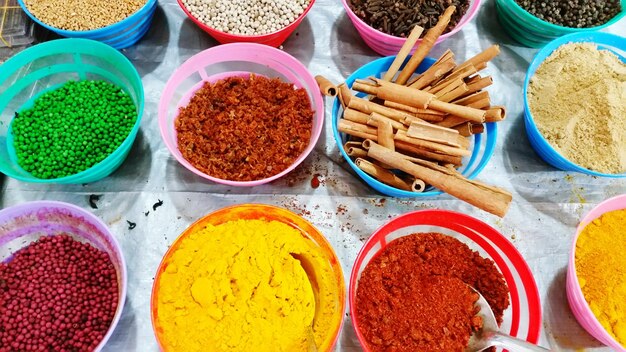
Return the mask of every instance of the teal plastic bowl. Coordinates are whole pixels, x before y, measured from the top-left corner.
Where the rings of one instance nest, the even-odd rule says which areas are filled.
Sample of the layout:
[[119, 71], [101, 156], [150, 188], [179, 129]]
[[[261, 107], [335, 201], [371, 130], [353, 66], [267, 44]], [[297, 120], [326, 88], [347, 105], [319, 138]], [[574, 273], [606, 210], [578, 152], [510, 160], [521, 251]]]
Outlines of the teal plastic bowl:
[[575, 33], [596, 31], [600, 30], [617, 22], [626, 15], [626, 0], [621, 0], [622, 11], [605, 24], [596, 27], [580, 28], [565, 27], [547, 22], [538, 18], [527, 11], [517, 4], [515, 0], [496, 0], [496, 7], [498, 18], [505, 31], [517, 42], [527, 47], [540, 48], [549, 42], [564, 35]]
[[[141, 78], [132, 63], [124, 56], [112, 47], [93, 40], [72, 38], [56, 40], [36, 45], [17, 54], [0, 66], [0, 147], [0, 172], [18, 180], [37, 183], [77, 184], [97, 181], [109, 175], [122, 164], [129, 152], [139, 129], [144, 107], [144, 93]], [[104, 160], [88, 169], [77, 174], [55, 179], [39, 179], [24, 170], [18, 165], [11, 137], [11, 123], [16, 112], [31, 107], [35, 99], [44, 92], [55, 89], [71, 80], [103, 80], [121, 87], [132, 99], [137, 110], [137, 119], [130, 133], [118, 148]]]
[[541, 133], [536, 124], [529, 105], [528, 98], [528, 88], [531, 79], [540, 65], [557, 49], [561, 46], [570, 43], [593, 43], [597, 45], [599, 49], [610, 50], [620, 58], [622, 62], [626, 62], [626, 38], [607, 33], [599, 32], [584, 32], [567, 35], [559, 38], [551, 42], [538, 52], [531, 63], [529, 67], [525, 78], [523, 91], [524, 97], [524, 119], [527, 136], [531, 145], [541, 158], [549, 164], [561, 170], [578, 172], [594, 176], [612, 178], [626, 178], [626, 173], [616, 174], [610, 174], [593, 171], [576, 164], [566, 158], [551, 145]]

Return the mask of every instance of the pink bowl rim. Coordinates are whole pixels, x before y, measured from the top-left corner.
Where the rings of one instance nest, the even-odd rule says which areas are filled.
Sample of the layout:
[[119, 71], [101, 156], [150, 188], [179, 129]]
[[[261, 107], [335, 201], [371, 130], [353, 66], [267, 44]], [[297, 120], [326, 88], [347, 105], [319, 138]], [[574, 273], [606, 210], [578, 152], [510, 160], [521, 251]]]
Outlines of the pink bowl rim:
[[270, 39], [287, 31], [293, 27], [298, 26], [311, 9], [316, 0], [309, 0], [310, 2], [304, 12], [288, 25], [276, 31], [259, 35], [237, 35], [221, 31], [209, 26], [195, 17], [191, 13], [183, 3], [182, 0], [177, 0], [178, 4], [188, 17], [201, 28], [208, 32], [213, 32], [218, 33], [222, 36], [231, 40], [236, 39], [244, 39], [252, 41], [262, 41], [265, 39]]
[[64, 210], [69, 210], [73, 213], [84, 217], [86, 221], [91, 222], [103, 230], [103, 234], [108, 238], [119, 257], [120, 275], [121, 275], [120, 282], [121, 294], [118, 300], [118, 306], [114, 317], [106, 333], [101, 341], [95, 349], [95, 351], [100, 351], [106, 344], [115, 330], [123, 313], [127, 292], [127, 272], [126, 263], [121, 246], [107, 225], [97, 216], [84, 209], [73, 204], [57, 201], [41, 200], [35, 201], [23, 202], [0, 210], [0, 214], [6, 214], [7, 216], [22, 215], [27, 211], [30, 212], [43, 208], [54, 208]]
[[[370, 32], [375, 33], [376, 36], [381, 37], [386, 41], [396, 45], [401, 45], [407, 40], [405, 38], [394, 36], [380, 31], [372, 27], [366, 23], [352, 11], [348, 3], [349, 0], [341, 0], [344, 8], [347, 14], [352, 21], [358, 23], [369, 30]], [[470, 0], [470, 5], [467, 11], [456, 26], [449, 32], [441, 35], [437, 40], [436, 43], [438, 43], [457, 33], [476, 16], [480, 7], [482, 0]], [[417, 44], [421, 43], [422, 39], [421, 38], [417, 40]]]
[[[531, 270], [528, 264], [516, 247], [497, 230], [484, 222], [469, 215], [453, 211], [440, 209], [428, 209], [424, 210], [417, 210], [402, 214], [392, 218], [376, 229], [363, 245], [359, 251], [354, 262], [350, 275], [348, 291], [349, 311], [352, 321], [353, 329], [361, 346], [364, 351], [369, 352], [365, 339], [359, 329], [356, 320], [356, 284], [358, 283], [359, 267], [365, 256], [372, 247], [371, 243], [380, 241], [380, 233], [381, 233], [396, 222], [401, 222], [406, 219], [422, 215], [428, 218], [432, 216], [452, 216], [462, 220], [465, 223], [470, 222], [474, 224], [498, 235], [496, 239], [490, 239], [493, 240], [501, 241], [507, 246], [506, 250], [496, 243], [495, 247], [505, 252], [510, 252], [518, 259], [520, 259], [521, 268], [525, 272], [518, 272], [523, 283], [528, 282], [530, 291], [526, 290], [526, 295], [529, 302], [528, 309], [537, 316], [535, 321], [529, 320], [529, 325], [527, 335], [527, 339], [533, 343], [538, 343], [540, 335], [542, 323], [542, 307], [537, 285]], [[415, 225], [427, 225], [445, 227], [442, 225], [433, 225], [431, 220], [421, 224]], [[513, 297], [513, 291], [509, 292]], [[378, 254], [377, 252], [370, 260]], [[519, 268], [515, 267], [516, 272]]]
[[[163, 114], [167, 114], [167, 109], [163, 106], [168, 103], [160, 100], [158, 110], [158, 121], [162, 138], [173, 157], [174, 156], [177, 161], [190, 171], [203, 178], [219, 184], [238, 187], [250, 187], [257, 186], [271, 182], [286, 175], [297, 167], [308, 157], [315, 147], [323, 130], [324, 122], [325, 108], [321, 93], [317, 88], [312, 91], [308, 91], [313, 97], [312, 103], [315, 108], [313, 119], [321, 121], [317, 127], [312, 129], [311, 139], [308, 146], [301, 154], [295, 162], [291, 164], [288, 168], [277, 174], [267, 178], [259, 180], [247, 181], [238, 181], [226, 180], [214, 177], [204, 173], [197, 169], [186, 160], [181, 154], [177, 153], [179, 146], [173, 144], [166, 138], [169, 127], [165, 122], [166, 118], [161, 118]], [[253, 51], [266, 51], [281, 58], [283, 64], [291, 67], [295, 67], [307, 75], [302, 79], [311, 87], [317, 87], [317, 84], [313, 76], [310, 72], [299, 60], [287, 53], [279, 49], [262, 44], [247, 42], [225, 44], [213, 47], [196, 54], [184, 62], [171, 76], [165, 86], [167, 88], [170, 84], [170, 82], [188, 62], [201, 61], [204, 56], [219, 56], [221, 51], [228, 51], [232, 48], [239, 48]]]
[[[623, 346], [608, 333], [592, 311], [582, 291], [576, 272], [575, 256], [576, 248], [576, 244], [580, 235], [583, 231], [585, 227], [596, 219], [608, 212], [619, 210], [626, 210], [626, 194], [622, 194], [605, 200], [597, 205], [584, 216], [577, 227], [575, 236], [571, 246], [570, 255], [570, 260], [568, 266], [569, 277], [573, 281], [573, 285], [567, 285], [566, 289], [575, 291], [571, 293], [578, 298], [582, 298], [583, 305], [576, 305], [583, 310], [581, 314], [589, 318], [595, 329], [593, 332], [587, 331], [592, 335], [599, 334], [599, 341], [613, 348], [621, 347], [621, 351], [626, 351], [626, 347]], [[611, 208], [603, 211], [596, 216], [595, 212], [604, 207]], [[581, 325], [587, 329], [581, 321]]]

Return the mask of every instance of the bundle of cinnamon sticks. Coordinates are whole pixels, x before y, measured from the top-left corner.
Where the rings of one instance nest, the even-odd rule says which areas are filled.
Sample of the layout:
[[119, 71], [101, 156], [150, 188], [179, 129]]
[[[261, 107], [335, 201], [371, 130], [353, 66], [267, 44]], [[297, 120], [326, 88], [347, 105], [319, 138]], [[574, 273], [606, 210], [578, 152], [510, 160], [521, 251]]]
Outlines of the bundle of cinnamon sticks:
[[510, 192], [480, 182], [466, 179], [456, 168], [462, 166], [463, 158], [471, 155], [469, 136], [484, 132], [484, 123], [503, 121], [506, 112], [504, 107], [491, 105], [489, 93], [483, 89], [492, 84], [491, 76], [482, 77], [479, 73], [499, 52], [499, 47], [494, 45], [463, 63], [456, 64], [453, 53], [448, 49], [430, 68], [418, 75], [416, 70], [447, 26], [455, 9], [452, 5], [442, 14], [436, 26], [430, 29], [402, 70], [400, 69], [423, 30], [417, 25], [385, 74], [380, 78], [357, 79], [350, 88], [369, 96], [357, 98], [345, 83], [338, 86], [338, 97], [344, 109], [343, 116], [338, 123], [338, 130], [350, 136], [350, 140], [343, 146], [347, 154], [355, 159], [355, 164], [365, 172], [382, 182], [396, 188], [409, 191], [420, 192], [430, 185], [484, 210], [501, 217], [505, 215], [512, 199]]

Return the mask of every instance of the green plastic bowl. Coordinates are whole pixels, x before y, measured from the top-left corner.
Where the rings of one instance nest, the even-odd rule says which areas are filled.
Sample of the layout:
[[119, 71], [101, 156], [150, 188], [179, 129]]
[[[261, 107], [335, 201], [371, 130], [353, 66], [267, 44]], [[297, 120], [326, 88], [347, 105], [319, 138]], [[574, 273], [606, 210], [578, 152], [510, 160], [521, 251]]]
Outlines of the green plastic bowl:
[[626, 15], [626, 0], [621, 0], [622, 11], [605, 24], [599, 26], [584, 28], [578, 28], [566, 27], [550, 23], [540, 19], [525, 10], [514, 0], [496, 0], [496, 7], [499, 21], [506, 31], [514, 40], [523, 45], [529, 47], [540, 48], [549, 42], [561, 36], [573, 33], [583, 32], [598, 31], [615, 23]]
[[[34, 46], [19, 53], [0, 66], [0, 147], [0, 172], [18, 180], [37, 183], [77, 184], [97, 181], [109, 175], [122, 164], [129, 152], [139, 129], [144, 107], [144, 93], [141, 78], [132, 63], [118, 51], [107, 45], [96, 41], [85, 39], [59, 39]], [[55, 179], [43, 179], [35, 177], [21, 168], [18, 164], [13, 145], [10, 127], [15, 113], [32, 106], [35, 99], [44, 92], [58, 88], [69, 80], [103, 80], [119, 86], [131, 97], [137, 110], [137, 119], [130, 133], [120, 146], [104, 160], [88, 169], [77, 174]]]

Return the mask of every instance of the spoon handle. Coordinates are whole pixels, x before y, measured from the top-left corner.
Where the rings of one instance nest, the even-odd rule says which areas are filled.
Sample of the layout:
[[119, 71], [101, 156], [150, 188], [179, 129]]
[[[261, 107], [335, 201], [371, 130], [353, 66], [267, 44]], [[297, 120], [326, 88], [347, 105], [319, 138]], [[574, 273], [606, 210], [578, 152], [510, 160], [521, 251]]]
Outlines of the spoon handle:
[[502, 333], [497, 332], [490, 338], [491, 346], [501, 347], [507, 349], [512, 352], [540, 352], [549, 351], [551, 350], [530, 343], [524, 340], [519, 339]]

